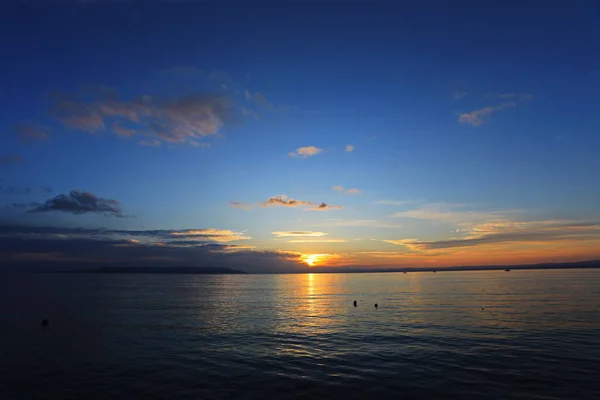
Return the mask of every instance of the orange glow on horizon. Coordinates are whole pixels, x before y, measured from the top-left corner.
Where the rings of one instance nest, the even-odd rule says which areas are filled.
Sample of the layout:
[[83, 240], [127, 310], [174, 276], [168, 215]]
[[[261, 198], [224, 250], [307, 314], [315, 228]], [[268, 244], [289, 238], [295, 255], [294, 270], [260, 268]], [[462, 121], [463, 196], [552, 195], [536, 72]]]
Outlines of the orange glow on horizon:
[[327, 260], [332, 255], [328, 254], [306, 254], [301, 257], [302, 261], [308, 265], [309, 267], [319, 265], [323, 262]]

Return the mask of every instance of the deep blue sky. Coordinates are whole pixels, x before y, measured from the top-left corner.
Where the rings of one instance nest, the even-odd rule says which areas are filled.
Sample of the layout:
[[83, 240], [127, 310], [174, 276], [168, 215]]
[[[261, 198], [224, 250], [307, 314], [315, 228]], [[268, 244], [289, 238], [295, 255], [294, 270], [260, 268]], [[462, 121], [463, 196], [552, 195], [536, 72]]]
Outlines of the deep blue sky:
[[[365, 2], [162, 2], [63, 1], [50, 5], [32, 1], [9, 1], [0, 6], [0, 104], [0, 180], [1, 219], [8, 224], [61, 227], [178, 230], [215, 228], [253, 238], [232, 242], [270, 251], [279, 250], [332, 255], [313, 258], [312, 262], [386, 264], [440, 260], [447, 264], [477, 262], [498, 250], [511, 262], [546, 260], [546, 253], [565, 258], [591, 258], [594, 252], [600, 201], [600, 100], [600, 8], [595, 1], [394, 2], [373, 4]], [[218, 113], [219, 126], [194, 139], [187, 132], [173, 141], [174, 130], [190, 128], [182, 119], [199, 108], [209, 110], [226, 100], [226, 115]], [[90, 192], [98, 198], [117, 200], [120, 214], [136, 218], [107, 218], [102, 210], [68, 208], [79, 201], [76, 194], [57, 202], [51, 199], [74, 190]], [[107, 105], [130, 107], [143, 96], [151, 96], [155, 114], [143, 114], [144, 122], [105, 112]], [[445, 241], [479, 239], [486, 235], [516, 233], [522, 238], [525, 229], [530, 239], [483, 240], [483, 245], [450, 246]], [[92, 132], [66, 120], [75, 114], [64, 103], [77, 104], [78, 117], [84, 112], [88, 126], [93, 115], [105, 125]], [[304, 231], [304, 237], [338, 242], [291, 243], [271, 232]], [[279, 194], [311, 203], [291, 207], [276, 201], [265, 207], [258, 205]], [[583, 236], [571, 236], [570, 230], [583, 223], [593, 227]], [[292, 157], [289, 153], [314, 145], [316, 154]], [[115, 124], [124, 129], [136, 129], [135, 137], [118, 134]], [[105, 94], [107, 87], [118, 93], [118, 100]], [[322, 202], [335, 207], [311, 211]], [[156, 126], [168, 122], [161, 137]], [[406, 246], [406, 238], [424, 244]], [[242, 208], [230, 206], [232, 201], [246, 204]], [[310, 236], [308, 232], [321, 232], [328, 235]], [[360, 194], [345, 193], [355, 187]]]

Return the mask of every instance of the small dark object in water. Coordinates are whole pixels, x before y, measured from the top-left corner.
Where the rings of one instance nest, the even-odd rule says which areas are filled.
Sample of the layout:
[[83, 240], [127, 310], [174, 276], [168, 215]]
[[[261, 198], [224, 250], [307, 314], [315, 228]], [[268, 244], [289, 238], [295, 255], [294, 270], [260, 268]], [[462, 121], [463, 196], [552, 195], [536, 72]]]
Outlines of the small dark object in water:
[[378, 305], [376, 302], [374, 305], [375, 309], [379, 308], [378, 307]]
[[353, 303], [354, 307], [357, 307], [357, 302], [356, 299]]
[[405, 274], [406, 274], [406, 271], [402, 272]]
[[505, 272], [509, 272], [512, 270], [509, 269], [505, 269]]
[[484, 307], [481, 307], [481, 310], [485, 310]]
[[47, 319], [43, 319], [42, 323], [42, 327], [45, 327], [49, 325], [49, 320]]

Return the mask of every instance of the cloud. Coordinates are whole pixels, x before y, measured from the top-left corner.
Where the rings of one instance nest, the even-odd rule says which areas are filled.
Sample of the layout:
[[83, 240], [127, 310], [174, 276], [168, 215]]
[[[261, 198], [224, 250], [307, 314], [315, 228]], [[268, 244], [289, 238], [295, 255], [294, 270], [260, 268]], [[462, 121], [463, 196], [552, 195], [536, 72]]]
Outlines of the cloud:
[[[324, 211], [330, 209], [338, 209], [343, 207], [341, 206], [331, 206], [325, 203], [314, 203], [309, 201], [294, 199], [285, 195], [276, 195], [278, 196], [273, 196], [264, 202], [258, 204], [259, 207], [272, 207], [277, 206], [295, 208], [299, 207], [303, 207], [309, 210], [315, 210]], [[239, 205], [246, 203], [234, 202], [230, 202], [230, 205], [235, 204], [235, 206]], [[243, 208], [238, 206], [237, 208]]]
[[191, 141], [217, 135], [226, 124], [231, 121], [233, 105], [231, 99], [224, 95], [205, 93], [200, 93], [172, 99], [162, 100], [146, 95], [130, 100], [122, 100], [113, 92], [101, 91], [91, 100], [73, 95], [56, 94], [51, 109], [51, 114], [69, 128], [90, 133], [95, 133], [108, 131], [120, 136], [129, 136], [139, 135], [147, 137], [147, 141], [141, 141], [140, 144], [159, 142], [176, 143], [190, 143]]
[[347, 241], [348, 240], [340, 239], [296, 239], [294, 240], [289, 240], [288, 243], [346, 243]]
[[386, 242], [403, 245], [413, 250], [431, 250], [481, 246], [494, 244], [533, 243], [546, 244], [560, 242], [595, 241], [600, 240], [600, 222], [583, 222], [539, 221], [531, 221], [529, 222], [514, 222], [494, 224], [485, 224], [476, 226], [471, 229], [471, 235], [467, 237], [433, 241], [419, 241], [415, 239], [391, 240], [386, 240]]
[[485, 221], [499, 221], [521, 213], [521, 210], [487, 210], [483, 211], [466, 209], [468, 205], [458, 204], [434, 203], [426, 203], [415, 208], [391, 214], [393, 218], [401, 218], [438, 221], [457, 224], [459, 225], [479, 223]]
[[14, 154], [12, 155], [0, 156], [0, 166], [4, 166], [12, 164], [14, 164], [22, 162], [22, 157], [18, 155]]
[[412, 203], [412, 201], [404, 200], [380, 200], [373, 203], [381, 205], [400, 206], [402, 206], [407, 204]]
[[345, 151], [347, 152], [351, 152], [356, 148], [353, 145], [349, 144], [345, 146]]
[[161, 142], [157, 139], [153, 139], [155, 140], [143, 140], [139, 141], [139, 144], [146, 147], [159, 147], [161, 146]]
[[55, 211], [76, 214], [96, 213], [108, 216], [124, 217], [119, 204], [116, 200], [100, 198], [89, 192], [73, 190], [68, 194], [60, 194], [48, 200], [44, 204], [39, 204], [28, 212], [48, 212]]
[[265, 202], [258, 204], [262, 207], [277, 206], [290, 207], [309, 206], [313, 203], [307, 201], [292, 199], [287, 196], [283, 195], [276, 196], [272, 196]]
[[[306, 270], [306, 265], [302, 262], [300, 253], [268, 250], [253, 250], [250, 246], [239, 246], [215, 242], [226, 230], [194, 229], [187, 232], [206, 232], [209, 236], [193, 235], [199, 241], [189, 240], [172, 241], [173, 233], [185, 231], [136, 231], [49, 227], [5, 226], [0, 225], [0, 263], [1, 267], [64, 269], [85, 269], [103, 266], [188, 266], [232, 268], [249, 272], [300, 272]], [[215, 237], [212, 233], [220, 234]]]
[[507, 102], [501, 104], [497, 106], [490, 106], [467, 113], [463, 113], [459, 115], [459, 122], [463, 124], [469, 124], [473, 126], [480, 126], [483, 122], [483, 118], [490, 115], [495, 112], [503, 109], [511, 107], [515, 107], [516, 104], [512, 102]]
[[376, 220], [357, 220], [335, 219], [325, 219], [322, 223], [315, 224], [312, 226], [324, 226], [347, 227], [357, 227], [364, 228], [368, 227], [387, 228], [400, 228], [404, 226], [400, 224]]
[[455, 92], [453, 102], [454, 102], [458, 101], [464, 97], [469, 93], [466, 92]]
[[300, 157], [305, 158], [313, 156], [319, 154], [323, 150], [314, 146], [306, 146], [308, 147], [302, 147], [298, 148], [295, 152], [291, 152], [287, 154], [291, 157]]
[[282, 237], [320, 237], [328, 235], [329, 234], [324, 232], [310, 231], [277, 231], [271, 233], [279, 238]]
[[169, 233], [174, 237], [179, 238], [192, 238], [196, 239], [200, 238], [217, 242], [228, 242], [242, 240], [249, 240], [253, 237], [243, 235], [242, 233], [229, 230], [205, 229], [192, 229], [190, 230], [173, 231]]
[[317, 211], [325, 211], [333, 209], [340, 209], [343, 207], [341, 206], [332, 206], [325, 203], [321, 203], [312, 207], [308, 208], [308, 210]]
[[230, 207], [235, 208], [241, 209], [248, 210], [252, 209], [252, 204], [241, 202], [235, 201], [231, 201], [229, 204]]
[[356, 188], [352, 188], [347, 190], [342, 186], [338, 185], [332, 187], [332, 190], [342, 192], [346, 191], [344, 192], [347, 194], [359, 194], [362, 192], [358, 189]]
[[42, 189], [41, 190], [46, 193], [51, 193], [53, 190], [53, 188], [49, 186], [44, 186], [40, 188]]
[[27, 124], [18, 125], [15, 129], [20, 137], [26, 139], [39, 140], [43, 140], [48, 138], [48, 133], [50, 129], [45, 127], [35, 125]]

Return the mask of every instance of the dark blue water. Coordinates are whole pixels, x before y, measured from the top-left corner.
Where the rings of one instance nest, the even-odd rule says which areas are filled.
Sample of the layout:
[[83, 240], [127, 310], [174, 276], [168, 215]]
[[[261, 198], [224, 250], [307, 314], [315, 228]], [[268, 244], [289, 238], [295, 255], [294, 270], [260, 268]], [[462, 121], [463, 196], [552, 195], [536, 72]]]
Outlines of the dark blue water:
[[[228, 398], [313, 398], [494, 399], [600, 399], [600, 271], [570, 270], [566, 271], [457, 272], [391, 274], [257, 275], [233, 276], [147, 275], [37, 275], [3, 280], [0, 284], [0, 399], [186, 398], [195, 399]], [[50, 319], [50, 325], [43, 329], [41, 319]]]

